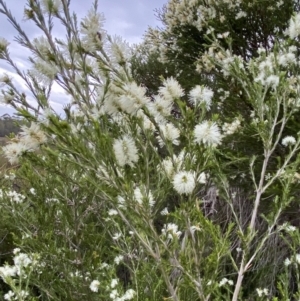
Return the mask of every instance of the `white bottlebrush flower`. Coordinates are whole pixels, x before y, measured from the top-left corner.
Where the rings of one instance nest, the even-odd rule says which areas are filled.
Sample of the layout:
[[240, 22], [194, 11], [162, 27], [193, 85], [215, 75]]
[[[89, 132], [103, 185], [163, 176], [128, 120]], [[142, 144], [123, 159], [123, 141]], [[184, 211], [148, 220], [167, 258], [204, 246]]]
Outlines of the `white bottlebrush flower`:
[[119, 98], [118, 102], [122, 110], [130, 114], [136, 113], [138, 110], [149, 102], [149, 99], [145, 96], [146, 90], [144, 87], [139, 86], [134, 82], [130, 82], [132, 83], [127, 83], [123, 86], [124, 92]]
[[200, 124], [196, 125], [195, 129], [194, 130], [194, 141], [199, 144], [201, 143], [206, 144], [210, 146], [215, 146], [221, 143], [222, 137], [222, 136], [218, 127], [216, 124], [217, 123], [205, 121]]
[[36, 195], [36, 192], [34, 188], [30, 188], [29, 191], [32, 195]]
[[241, 124], [240, 120], [237, 118], [235, 118], [233, 122], [229, 123], [224, 123], [223, 128], [222, 126], [223, 134], [226, 135], [231, 135], [233, 134], [240, 128]]
[[89, 285], [91, 291], [94, 292], [98, 292], [100, 284], [101, 283], [97, 280], [93, 280], [90, 285], [90, 287]]
[[286, 224], [285, 229], [287, 232], [292, 232], [296, 231], [296, 227], [291, 225], [287, 225]]
[[0, 104], [10, 104], [14, 98], [14, 95], [13, 95], [9, 93], [7, 93], [3, 91], [2, 92], [1, 90], [2, 94], [0, 94]]
[[167, 100], [173, 100], [182, 97], [184, 94], [184, 92], [177, 80], [172, 77], [167, 79], [163, 82], [163, 86], [159, 88], [159, 94], [164, 98]]
[[269, 293], [268, 289], [264, 288], [264, 289], [257, 288], [256, 290], [259, 297], [262, 297], [263, 295], [267, 296]]
[[82, 35], [82, 44], [84, 48], [88, 51], [95, 51], [98, 47], [102, 45], [105, 37], [105, 30], [104, 32], [103, 27], [105, 20], [105, 19], [104, 15], [99, 13], [93, 9], [91, 9], [90, 11], [89, 9], [87, 16], [83, 19], [81, 23], [81, 27], [80, 31]]
[[287, 35], [292, 39], [296, 38], [300, 33], [300, 14], [298, 13], [290, 19], [289, 26], [286, 32]]
[[186, 154], [184, 150], [180, 152], [178, 156], [174, 154], [172, 158], [169, 157], [163, 160], [161, 163], [160, 169], [164, 172], [165, 172], [167, 176], [169, 179], [173, 178], [174, 173], [179, 170], [184, 169], [183, 165], [185, 157]]
[[297, 263], [300, 265], [300, 254], [296, 254], [295, 258]]
[[110, 267], [110, 265], [105, 262], [103, 262], [100, 267], [100, 270], [107, 269], [111, 268]]
[[129, 165], [129, 166], [133, 167], [135, 162], [137, 162], [139, 158], [138, 154], [138, 150], [132, 137], [126, 135], [119, 139], [115, 139], [113, 146], [113, 148], [118, 164], [121, 166]]
[[279, 84], [279, 77], [275, 75], [271, 75], [267, 77], [265, 81], [265, 85], [270, 86], [273, 88], [276, 88]]
[[4, 38], [0, 37], [0, 53], [1, 51], [1, 50], [5, 50], [9, 44], [9, 42]]
[[219, 287], [223, 286], [228, 283], [228, 285], [232, 285], [231, 286], [233, 285], [233, 281], [226, 278], [223, 278], [219, 283]]
[[236, 13], [235, 19], [239, 19], [247, 16], [247, 13], [243, 11], [240, 10], [237, 14]]
[[296, 139], [292, 136], [286, 136], [286, 137], [282, 139], [282, 145], [285, 146], [292, 145], [296, 144]]
[[11, 77], [6, 73], [2, 73], [4, 74], [0, 75], [0, 87], [2, 87], [6, 84], [8, 84], [12, 82], [12, 77]]
[[120, 196], [117, 197], [118, 204], [118, 208], [123, 209], [126, 207], [126, 202], [124, 198]]
[[110, 209], [108, 212], [108, 214], [109, 216], [118, 215], [118, 211], [114, 209]]
[[41, 1], [42, 7], [43, 12], [48, 13], [55, 13], [59, 11], [62, 7], [62, 1], [60, 0], [43, 0]]
[[27, 296], [28, 298], [29, 294], [27, 291], [23, 290], [22, 290], [18, 292], [18, 299], [21, 300], [25, 300], [26, 298]]
[[30, 74], [38, 81], [44, 85], [50, 85], [51, 83], [55, 78], [59, 70], [57, 66], [50, 62], [47, 62], [41, 59], [37, 59], [34, 64], [34, 69], [30, 70]]
[[14, 291], [13, 293], [10, 289], [10, 291], [4, 295], [4, 300], [10, 301], [15, 300], [16, 300], [15, 297]]
[[138, 187], [137, 186], [134, 190], [134, 200], [140, 205], [142, 205], [144, 201], [144, 199], [148, 203], [150, 208], [151, 208], [155, 205], [155, 201], [154, 199], [151, 191], [149, 191], [147, 195], [146, 190], [145, 188], [142, 188], [142, 190]]
[[172, 161], [171, 158], [168, 158], [164, 159], [161, 163], [161, 167], [162, 171], [166, 173], [166, 174], [170, 179], [173, 176], [174, 172], [174, 166]]
[[115, 288], [118, 284], [119, 280], [118, 282], [118, 279], [112, 279], [110, 286], [111, 288]]
[[113, 237], [112, 235], [112, 239], [117, 241], [121, 236], [122, 238], [122, 233], [115, 233]]
[[291, 52], [284, 54], [280, 54], [278, 58], [278, 61], [279, 65], [284, 66], [286, 66], [290, 64], [295, 64], [297, 62], [295, 54]]
[[169, 98], [165, 98], [161, 96], [158, 95], [154, 97], [154, 101], [149, 103], [148, 103], [147, 107], [149, 111], [150, 114], [155, 118], [156, 122], [160, 123], [164, 123], [165, 121], [165, 117], [169, 116], [171, 113], [172, 108], [173, 104], [173, 99]]
[[124, 256], [122, 255], [118, 255], [120, 256], [116, 256], [114, 259], [114, 261], [117, 265], [121, 263], [120, 262], [124, 259]]
[[119, 98], [112, 94], [108, 93], [107, 92], [105, 99], [104, 98], [102, 109], [103, 107], [103, 112], [108, 113], [106, 114], [114, 116], [117, 115], [121, 110], [120, 104], [119, 102]]
[[14, 264], [17, 270], [17, 274], [20, 275], [23, 268], [24, 268], [32, 264], [32, 261], [27, 254], [23, 253], [19, 253], [13, 258]]
[[21, 157], [24, 152], [28, 151], [28, 146], [26, 145], [22, 142], [17, 142], [19, 143], [11, 143], [3, 147], [2, 149], [4, 153], [4, 155], [8, 160], [11, 164], [15, 164], [19, 162], [19, 158]]
[[150, 208], [154, 207], [155, 203], [155, 201], [151, 191], [149, 191], [148, 198], [148, 203]]
[[12, 277], [16, 276], [17, 272], [17, 268], [14, 266], [5, 265], [1, 267], [0, 268], [0, 274], [2, 278], [11, 277]]
[[9, 197], [11, 202], [14, 203], [21, 203], [25, 200], [25, 196], [16, 192], [17, 191], [9, 191], [6, 193], [7, 197]]
[[291, 260], [288, 258], [287, 257], [284, 261], [284, 265], [287, 266], [289, 266], [291, 264]]
[[178, 226], [176, 224], [172, 223], [169, 223], [164, 225], [162, 231], [162, 235], [166, 237], [171, 240], [175, 237], [179, 238], [182, 233], [181, 231], [178, 231]]
[[19, 248], [14, 248], [13, 253], [15, 255], [21, 252], [21, 249]]
[[142, 110], [138, 110], [136, 116], [142, 120], [142, 128], [145, 130], [155, 131], [155, 127], [154, 125], [148, 117]]
[[42, 124], [49, 125], [49, 124], [51, 117], [56, 116], [54, 115], [55, 113], [50, 109], [52, 108], [45, 108], [42, 115], [41, 115], [39, 119], [39, 123]]
[[191, 194], [193, 191], [196, 185], [195, 173], [194, 172], [186, 171], [181, 171], [174, 175], [173, 182], [174, 189], [180, 194]]
[[179, 141], [178, 139], [180, 135], [180, 131], [171, 123], [166, 123], [168, 124], [161, 124], [159, 127], [161, 135], [162, 136], [158, 137], [158, 141], [161, 148], [162, 147], [165, 145], [165, 140], [169, 141], [170, 142], [175, 145], [179, 145]]
[[139, 187], [136, 187], [134, 190], [134, 198], [137, 203], [141, 205], [143, 202], [143, 195]]
[[31, 127], [23, 126], [21, 128], [22, 132], [20, 134], [22, 143], [23, 142], [26, 146], [27, 144], [28, 149], [33, 149], [33, 150], [38, 148], [38, 146], [47, 142], [47, 137], [40, 127], [37, 123], [32, 122], [30, 126]]
[[133, 289], [128, 289], [122, 297], [121, 300], [132, 300], [134, 297], [136, 293]]
[[204, 104], [206, 109], [209, 110], [210, 110], [211, 105], [212, 101], [212, 96], [213, 98], [214, 93], [211, 89], [197, 85], [197, 86], [190, 91], [189, 95], [189, 99], [191, 103], [195, 106], [199, 105]]
[[115, 289], [111, 291], [110, 294], [110, 298], [113, 300], [120, 300], [122, 299], [118, 298], [119, 296], [119, 294], [117, 290]]
[[126, 41], [123, 40], [121, 36], [114, 36], [113, 39], [109, 38], [109, 42], [110, 42], [107, 46], [108, 53], [111, 61], [114, 63], [122, 65], [130, 60], [132, 56], [132, 52], [129, 45]]
[[47, 39], [43, 36], [36, 38], [33, 39], [32, 43], [35, 48], [39, 51], [41, 55], [46, 56], [51, 52], [51, 47]]

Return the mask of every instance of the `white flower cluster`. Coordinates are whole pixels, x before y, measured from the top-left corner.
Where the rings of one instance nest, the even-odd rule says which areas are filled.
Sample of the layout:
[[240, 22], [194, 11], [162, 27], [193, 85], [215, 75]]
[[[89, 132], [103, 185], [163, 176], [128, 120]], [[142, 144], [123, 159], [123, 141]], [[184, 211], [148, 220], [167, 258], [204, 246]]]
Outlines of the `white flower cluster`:
[[2, 49], [6, 49], [8, 47], [9, 43], [5, 38], [0, 37], [0, 53]]
[[181, 171], [176, 174], [175, 175], [173, 179], [173, 185], [175, 190], [180, 194], [190, 194], [193, 192], [196, 185], [196, 177], [194, 172], [186, 171]]
[[29, 293], [27, 291], [23, 290], [21, 290], [14, 292], [10, 290], [9, 292], [4, 295], [4, 300], [11, 301], [25, 300], [29, 295]]
[[173, 105], [174, 100], [181, 98], [184, 94], [184, 92], [177, 80], [172, 77], [167, 79], [163, 82], [163, 86], [159, 87], [159, 94], [154, 97], [154, 101], [150, 102], [147, 107], [150, 113], [155, 119], [157, 123], [166, 123], [166, 117], [170, 115]]
[[157, 168], [159, 169], [165, 173], [169, 179], [172, 179], [174, 175], [175, 172], [177, 172], [183, 168], [183, 166], [184, 160], [187, 155], [185, 151], [181, 151], [177, 157], [174, 153], [173, 158], [169, 157], [168, 157], [162, 161], [160, 166]]
[[155, 201], [153, 197], [152, 192], [149, 190], [147, 193], [146, 187], [136, 187], [134, 190], [134, 199], [139, 205], [143, 205], [144, 203], [148, 204], [151, 209], [155, 204]]
[[287, 266], [292, 265], [290, 264], [295, 263], [299, 265], [300, 265], [300, 254], [294, 254], [296, 255], [291, 258], [286, 258], [284, 261], [284, 265]]
[[3, 91], [1, 91], [0, 98], [0, 104], [7, 104], [11, 103], [11, 102], [14, 98], [15, 97], [11, 94], [7, 92]]
[[138, 154], [138, 150], [135, 144], [135, 142], [133, 138], [128, 135], [124, 135], [123, 137], [119, 139], [115, 139], [113, 146], [114, 153], [117, 160], [118, 164], [122, 167], [126, 165], [133, 167], [135, 162], [137, 162], [139, 158]]
[[[19, 248], [13, 249], [14, 256], [13, 260], [15, 265], [10, 265], [6, 264], [0, 267], [0, 276], [5, 283], [9, 284], [13, 281], [16, 281], [12, 278], [18, 277], [23, 279], [27, 278], [34, 268], [36, 268], [36, 271], [40, 273], [41, 269], [44, 265], [38, 261], [39, 257], [36, 253], [29, 257], [29, 255], [21, 252]], [[23, 290], [21, 285], [22, 281], [20, 279], [20, 285], [15, 285], [11, 287], [14, 291], [9, 291], [4, 297], [5, 300], [24, 300], [28, 296], [28, 292]]]
[[130, 61], [130, 60], [132, 56], [132, 51], [128, 43], [122, 39], [123, 38], [119, 36], [115, 36], [112, 38], [108, 37], [110, 43], [107, 44], [105, 49], [107, 49], [107, 52], [110, 58], [110, 61], [115, 65], [122, 65]]
[[170, 102], [174, 101], [174, 99], [179, 98], [181, 98], [184, 94], [184, 92], [182, 88], [178, 82], [177, 81], [177, 80], [172, 77], [167, 79], [163, 82], [163, 86], [159, 88], [159, 94], [166, 100]]
[[158, 136], [158, 140], [160, 147], [163, 147], [165, 145], [165, 141], [167, 141], [175, 145], [179, 145], [179, 143], [180, 143], [178, 139], [180, 136], [180, 131], [171, 123], [168, 123], [164, 124], [160, 124], [159, 126], [160, 132], [160, 136]]
[[58, 67], [53, 63], [48, 61], [43, 60], [39, 58], [34, 62], [33, 69], [29, 71], [30, 75], [35, 78], [38, 82], [46, 86], [49, 86], [55, 78], [57, 74], [59, 71]]
[[34, 47], [41, 55], [46, 56], [51, 52], [51, 47], [48, 40], [43, 36], [32, 39], [34, 40], [32, 42], [32, 43]]
[[269, 290], [267, 288], [261, 289], [262, 288], [257, 288], [256, 291], [259, 297], [266, 296], [270, 295], [269, 294]]
[[[174, 155], [172, 158], [168, 157], [162, 161], [160, 166], [157, 168], [160, 170], [167, 176], [170, 181], [171, 179], [174, 189], [180, 194], [191, 194], [194, 190], [197, 182], [201, 184], [205, 184], [207, 180], [207, 175], [203, 172], [197, 175], [195, 171], [184, 171], [184, 164], [186, 160], [187, 160], [193, 163], [195, 158], [186, 153], [182, 150], [178, 156]], [[165, 212], [161, 214], [166, 214]]]
[[105, 19], [104, 15], [99, 13], [93, 9], [89, 9], [87, 16], [82, 20], [81, 25], [82, 42], [84, 48], [88, 51], [93, 51], [97, 50], [98, 46], [102, 45], [105, 38], [105, 34], [106, 34], [103, 28], [104, 23]]
[[115, 257], [114, 260], [115, 264], [119, 265], [122, 260], [123, 262], [124, 256], [123, 255], [119, 255]]
[[114, 301], [123, 301], [132, 300], [136, 294], [136, 292], [132, 289], [128, 289], [123, 296], [120, 296], [119, 292], [115, 289], [113, 290], [112, 290], [110, 294], [110, 298]]
[[278, 56], [278, 61], [279, 65], [284, 66], [292, 65], [297, 63], [295, 52], [297, 52], [297, 47], [296, 46], [292, 46], [288, 47], [288, 52], [284, 51], [280, 52]]
[[98, 292], [100, 284], [101, 283], [97, 280], [93, 280], [90, 285], [90, 287], [89, 285], [91, 291], [94, 292]]
[[11, 164], [18, 163], [19, 159], [24, 152], [37, 150], [40, 145], [47, 142], [47, 137], [40, 127], [37, 123], [32, 123], [30, 127], [23, 126], [21, 127], [22, 131], [16, 142], [13, 142], [3, 147], [4, 154]]
[[167, 238], [168, 241], [173, 240], [174, 237], [179, 238], [182, 233], [181, 231], [178, 231], [178, 226], [176, 224], [172, 223], [168, 223], [163, 226], [162, 232], [162, 236]]
[[204, 143], [202, 144], [206, 145], [211, 146], [216, 146], [220, 144], [222, 139], [222, 136], [220, 132], [219, 128], [215, 122], [203, 121], [203, 122], [197, 125], [196, 126], [194, 130], [194, 142], [198, 144]]
[[296, 139], [292, 136], [286, 136], [286, 137], [282, 139], [282, 145], [286, 147], [286, 146], [291, 145], [295, 145], [296, 143]]
[[222, 128], [224, 136], [225, 135], [231, 135], [233, 134], [240, 128], [241, 124], [240, 120], [237, 118], [235, 118], [233, 122], [229, 123], [224, 123]]
[[212, 102], [212, 98], [214, 94], [214, 93], [210, 88], [204, 87], [198, 85], [192, 89], [189, 94], [189, 99], [192, 104], [196, 107], [199, 105], [203, 104], [206, 109], [206, 110], [210, 110]]
[[234, 284], [233, 281], [226, 278], [223, 278], [219, 283], [219, 287], [221, 287], [227, 284], [231, 286]]
[[[11, 203], [23, 203], [24, 199], [25, 201], [25, 196], [21, 194], [16, 192], [17, 191], [8, 191], [7, 193], [6, 191], [6, 196], [10, 199]], [[1, 196], [4, 193], [0, 193]]]
[[286, 29], [286, 34], [292, 39], [296, 38], [300, 33], [300, 13], [297, 13], [296, 15], [291, 18], [289, 22], [289, 26], [287, 30]]
[[48, 13], [56, 13], [62, 8], [62, 4], [61, 0], [43, 0], [41, 1], [43, 12]]

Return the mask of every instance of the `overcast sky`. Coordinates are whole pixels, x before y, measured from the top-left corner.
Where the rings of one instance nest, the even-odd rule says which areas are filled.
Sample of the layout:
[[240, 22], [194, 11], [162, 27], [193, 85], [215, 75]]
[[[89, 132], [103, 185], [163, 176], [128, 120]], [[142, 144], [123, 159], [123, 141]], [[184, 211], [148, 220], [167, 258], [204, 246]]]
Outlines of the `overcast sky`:
[[[154, 10], [163, 6], [168, 0], [98, 0], [99, 7], [99, 11], [104, 13], [106, 20], [105, 28], [109, 34], [113, 35], [118, 34], [131, 43], [138, 43], [142, 38], [144, 33], [149, 26], [155, 27], [161, 25], [157, 19]], [[13, 42], [14, 36], [16, 36], [16, 32], [11, 24], [7, 20], [6, 16], [0, 13], [0, 37], [4, 37], [11, 43], [10, 48], [10, 52], [15, 61], [20, 68], [25, 69], [29, 66], [27, 58], [28, 54], [20, 47]], [[27, 1], [25, 0], [6, 0], [7, 6], [30, 38], [40, 35], [39, 30], [30, 22], [24, 22], [23, 17], [24, 7]], [[84, 17], [94, 0], [71, 0], [71, 9], [76, 12], [79, 20]], [[52, 104], [57, 110], [61, 111], [62, 103], [66, 101], [66, 97], [63, 92], [56, 88], [53, 94], [54, 101]], [[8, 65], [0, 60], [0, 75], [4, 72], [15, 77]], [[13, 110], [0, 104], [0, 116], [6, 113], [12, 114]], [[26, 86], [18, 80], [17, 84], [26, 93]]]

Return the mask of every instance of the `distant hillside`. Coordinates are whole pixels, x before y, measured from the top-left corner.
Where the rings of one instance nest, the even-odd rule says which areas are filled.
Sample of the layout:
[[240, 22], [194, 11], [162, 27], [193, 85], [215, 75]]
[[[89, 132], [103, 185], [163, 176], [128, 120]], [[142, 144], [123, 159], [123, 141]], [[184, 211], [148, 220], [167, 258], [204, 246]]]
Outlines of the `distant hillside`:
[[20, 131], [20, 127], [18, 124], [19, 120], [7, 114], [6, 114], [0, 117], [0, 137], [4, 137], [7, 136], [12, 133], [17, 133]]

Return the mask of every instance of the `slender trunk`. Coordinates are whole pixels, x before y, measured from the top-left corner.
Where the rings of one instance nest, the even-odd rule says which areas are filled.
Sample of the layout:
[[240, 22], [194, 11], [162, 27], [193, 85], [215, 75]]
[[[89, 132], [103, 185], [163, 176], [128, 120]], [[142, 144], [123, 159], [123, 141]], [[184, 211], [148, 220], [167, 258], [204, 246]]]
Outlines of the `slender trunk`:
[[[263, 191], [264, 180], [270, 154], [268, 151], [265, 155], [265, 159], [264, 160], [260, 178], [259, 185], [257, 189], [256, 196], [252, 213], [250, 225], [249, 227], [250, 229], [248, 236], [249, 240], [248, 239], [247, 247], [249, 246], [253, 238], [253, 236], [255, 232], [255, 224], [258, 212], [258, 209]], [[242, 261], [241, 261], [237, 279], [234, 292], [232, 299], [232, 301], [238, 301], [238, 297], [241, 289], [242, 283], [244, 276], [244, 274], [248, 266], [249, 265], [245, 263], [245, 253], [247, 250], [244, 251], [244, 253]]]

